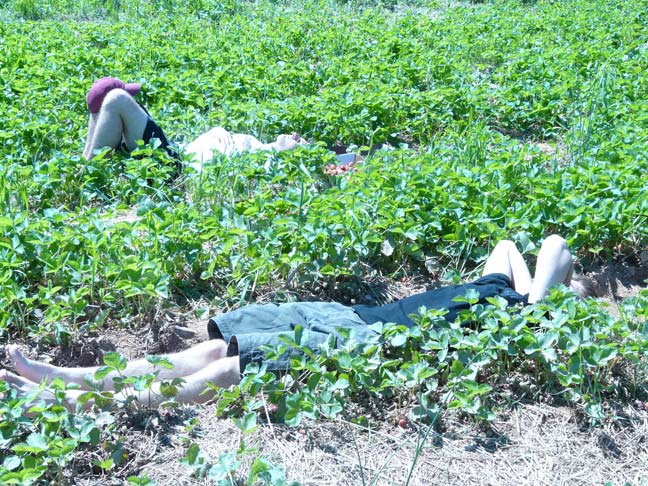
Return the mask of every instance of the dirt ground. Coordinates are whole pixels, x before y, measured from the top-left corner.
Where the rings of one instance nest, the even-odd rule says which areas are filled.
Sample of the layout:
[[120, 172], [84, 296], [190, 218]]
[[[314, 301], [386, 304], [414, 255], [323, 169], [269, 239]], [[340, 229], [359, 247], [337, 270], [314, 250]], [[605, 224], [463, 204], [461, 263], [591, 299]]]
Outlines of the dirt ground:
[[[648, 480], [648, 412], [630, 411], [623, 420], [602, 428], [584, 430], [572, 409], [525, 403], [499, 415], [494, 428], [498, 433], [485, 433], [472, 424], [455, 417], [444, 417], [444, 433], [431, 433], [420, 448], [420, 453], [415, 463], [416, 450], [425, 431], [405, 430], [389, 424], [377, 430], [366, 429], [346, 422], [320, 423], [297, 429], [279, 425], [265, 426], [246, 438], [246, 444], [284, 468], [288, 478], [304, 485], [404, 485], [409, 474], [411, 485], [445, 484], [450, 485], [510, 485], [643, 484], [641, 480]], [[181, 441], [185, 429], [179, 424], [172, 433], [139, 433], [131, 439], [138, 445], [133, 456], [131, 473], [145, 472], [160, 486], [175, 486], [211, 484], [207, 481], [191, 477], [189, 468], [178, 462], [186, 448]], [[213, 406], [191, 408], [187, 413], [195, 414], [200, 425], [192, 441], [200, 446], [201, 451], [213, 458], [238, 448], [240, 437], [238, 430], [229, 420], [216, 419]], [[105, 481], [88, 480], [77, 484], [110, 484]]]
[[[486, 431], [471, 421], [448, 413], [441, 418], [442, 425], [423, 439], [426, 431], [398, 427], [395, 420], [376, 429], [368, 429], [343, 421], [311, 423], [299, 428], [265, 424], [246, 438], [246, 445], [285, 469], [288, 480], [307, 485], [384, 485], [405, 484], [410, 474], [409, 485], [445, 484], [450, 485], [578, 485], [582, 484], [643, 485], [648, 482], [648, 412], [640, 406], [628, 405], [602, 426], [589, 429], [574, 409], [541, 403], [518, 403], [501, 410], [492, 429]], [[188, 467], [181, 464], [189, 443], [196, 443], [212, 460], [239, 447], [240, 433], [231, 420], [216, 418], [214, 405], [188, 406], [168, 416], [156, 416], [144, 426], [131, 429], [125, 434], [129, 458], [112, 477], [76, 477], [75, 485], [127, 485], [126, 477], [146, 472], [160, 486], [173, 486], [213, 484], [206, 480], [194, 477]], [[131, 360], [146, 354], [177, 351], [207, 339], [206, 322], [177, 314], [161, 312], [149, 327], [137, 331], [110, 327], [100, 336], [83, 338], [73, 347], [38, 355], [34, 349], [25, 349], [30, 356], [59, 364], [84, 366], [99, 363], [104, 352], [116, 350]], [[648, 276], [648, 267], [638, 262], [633, 265], [620, 262], [605, 264], [589, 275], [597, 281], [612, 314], [618, 314], [617, 305], [624, 299], [638, 294]], [[382, 282], [379, 292], [366, 298], [381, 300], [401, 297], [429, 287], [429, 279], [417, 278], [404, 282]], [[198, 424], [190, 432], [187, 425], [193, 417]]]

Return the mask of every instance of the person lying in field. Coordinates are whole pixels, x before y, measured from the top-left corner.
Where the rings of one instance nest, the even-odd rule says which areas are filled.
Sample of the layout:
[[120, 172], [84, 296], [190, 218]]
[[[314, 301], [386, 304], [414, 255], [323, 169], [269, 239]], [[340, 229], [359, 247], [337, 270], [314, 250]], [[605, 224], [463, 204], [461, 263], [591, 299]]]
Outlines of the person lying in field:
[[[106, 147], [131, 152], [137, 148], [137, 141], [142, 140], [147, 145], [154, 137], [160, 140], [160, 146], [173, 158], [179, 161], [179, 153], [169, 141], [161, 128], [152, 118], [149, 112], [133, 98], [142, 90], [140, 83], [125, 83], [116, 78], [108, 77], [97, 80], [88, 92], [86, 100], [90, 113], [87, 141], [82, 156], [87, 160], [91, 159], [97, 151]], [[267, 144], [250, 135], [231, 133], [221, 127], [215, 127], [184, 147], [184, 152], [198, 163], [210, 160], [216, 152], [226, 155], [250, 151], [265, 150], [283, 151], [290, 150], [307, 142], [295, 133], [288, 135], [279, 135], [275, 141]]]
[[[448, 309], [445, 320], [454, 321], [460, 310], [469, 308], [469, 304], [452, 300], [458, 296], [465, 296], [469, 288], [479, 292], [479, 303], [486, 303], [488, 297], [501, 296], [512, 306], [531, 304], [545, 297], [550, 287], [556, 284], [566, 284], [583, 298], [593, 292], [586, 280], [572, 279], [573, 261], [565, 240], [553, 234], [544, 241], [538, 255], [535, 274], [532, 278], [522, 256], [511, 241], [501, 241], [496, 246], [486, 262], [482, 277], [471, 283], [435, 289], [380, 306], [359, 305], [350, 307], [334, 302], [301, 302], [295, 303], [251, 305], [211, 318], [208, 323], [210, 340], [178, 353], [166, 355], [174, 368], [159, 370], [158, 380], [183, 379], [184, 384], [177, 393], [176, 400], [181, 403], [206, 402], [214, 393], [203, 393], [209, 383], [221, 388], [239, 384], [241, 373], [249, 363], [264, 361], [261, 345], [278, 345], [280, 334], [292, 334], [296, 325], [302, 325], [308, 347], [315, 350], [333, 334], [337, 346], [343, 343], [339, 328], [354, 331], [356, 341], [363, 342], [374, 333], [368, 326], [377, 322], [392, 322], [409, 326], [415, 325], [409, 315], [416, 314], [421, 305], [431, 309]], [[35, 391], [44, 380], [63, 379], [65, 383], [77, 383], [82, 389], [66, 391], [66, 404], [71, 410], [75, 409], [78, 397], [88, 389], [84, 377], [94, 375], [98, 367], [64, 368], [27, 359], [15, 345], [8, 345], [6, 350], [18, 374], [0, 369], [0, 380], [5, 381], [21, 395]], [[154, 372], [153, 367], [145, 358], [128, 363], [121, 376], [138, 376]], [[152, 393], [142, 393], [138, 399], [145, 405], [155, 407], [165, 400], [159, 392], [160, 382], [153, 385]], [[290, 357], [284, 354], [275, 361], [265, 361], [271, 371], [281, 371], [290, 369]], [[109, 374], [101, 382], [104, 390], [112, 390], [114, 374]], [[52, 392], [45, 389], [39, 397], [52, 401]]]

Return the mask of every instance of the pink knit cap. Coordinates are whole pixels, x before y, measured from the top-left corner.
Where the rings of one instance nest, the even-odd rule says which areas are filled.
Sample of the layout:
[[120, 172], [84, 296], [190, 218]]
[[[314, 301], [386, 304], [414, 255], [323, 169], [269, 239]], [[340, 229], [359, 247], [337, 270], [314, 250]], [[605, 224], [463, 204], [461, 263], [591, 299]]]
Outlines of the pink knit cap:
[[137, 95], [141, 89], [141, 83], [125, 83], [117, 78], [109, 77], [105, 77], [95, 81], [87, 95], [86, 101], [91, 113], [98, 113], [100, 110], [106, 94], [113, 89], [123, 89], [133, 96]]

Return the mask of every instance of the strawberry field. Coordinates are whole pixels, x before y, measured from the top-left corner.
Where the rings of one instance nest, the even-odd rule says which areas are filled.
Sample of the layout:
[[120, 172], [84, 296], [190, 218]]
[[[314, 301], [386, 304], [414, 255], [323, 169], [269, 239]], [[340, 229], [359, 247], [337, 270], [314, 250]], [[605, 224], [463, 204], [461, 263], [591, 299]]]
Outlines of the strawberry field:
[[[648, 253], [648, 1], [528, 1], [524, 2], [281, 0], [237, 1], [5, 0], [0, 7], [0, 343], [16, 343], [62, 367], [79, 364], [79, 352], [103, 334], [160, 332], [162, 322], [185, 323], [255, 301], [334, 300], [349, 304], [391, 300], [374, 287], [459, 282], [477, 276], [497, 240], [511, 238], [531, 261], [546, 235], [563, 234], [577, 257], [577, 270], [590, 275], [611, 261], [645, 274]], [[60, 404], [65, 383], [54, 382], [54, 401], [22, 395], [0, 381], [0, 483], [5, 484], [167, 484], [135, 458], [132, 436], [155, 424], [182, 422], [181, 460], [187, 484], [430, 484], [425, 460], [450, 416], [487, 431], [520, 400], [571, 407], [581, 427], [596, 431], [611, 424], [628, 431], [648, 421], [648, 290], [618, 300], [609, 288], [607, 301], [579, 300], [560, 286], [545, 301], [516, 312], [500, 302], [474, 306], [461, 320], [476, 323], [471, 327], [445, 323], [435, 310], [422, 315], [416, 328], [385, 325], [373, 344], [362, 350], [353, 344], [294, 359], [291, 373], [278, 377], [261, 368], [248, 369], [240, 386], [220, 392], [208, 412], [231, 426], [232, 448], [211, 457], [197, 442], [199, 421], [169, 402], [163, 410], [141, 409], [97, 389], [93, 410], [69, 412]], [[298, 132], [313, 143], [289, 152], [216, 157], [199, 172], [188, 165], [177, 179], [165, 152], [145, 145], [131, 155], [101, 153], [88, 162], [82, 156], [89, 117], [84, 96], [94, 80], [105, 75], [143, 84], [139, 98], [173, 140], [185, 144], [215, 125], [270, 141], [280, 133]], [[401, 468], [349, 466], [344, 479], [302, 477], [277, 455], [250, 439], [261, 430], [303, 430], [342, 421], [367, 431], [387, 422], [406, 431], [415, 447]], [[337, 148], [363, 153], [365, 159], [346, 171], [331, 169]], [[629, 474], [602, 478], [601, 484], [646, 484], [648, 472], [636, 464]], [[119, 372], [124, 362], [116, 350], [96, 354], [94, 363]], [[148, 390], [154, 377], [141, 377], [124, 389]], [[270, 354], [302, 346], [297, 335]]]

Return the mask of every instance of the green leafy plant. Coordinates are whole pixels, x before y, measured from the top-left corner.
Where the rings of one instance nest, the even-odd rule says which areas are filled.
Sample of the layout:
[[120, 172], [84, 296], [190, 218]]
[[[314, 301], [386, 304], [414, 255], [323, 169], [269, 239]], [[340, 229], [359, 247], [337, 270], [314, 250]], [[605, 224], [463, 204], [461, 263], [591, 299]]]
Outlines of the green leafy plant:
[[[213, 307], [243, 304], [270, 290], [279, 301], [292, 293], [314, 294], [326, 299], [359, 299], [364, 279], [424, 274], [454, 280], [474, 274], [497, 238], [513, 238], [526, 253], [535, 253], [534, 243], [554, 232], [564, 234], [585, 265], [619, 255], [629, 262], [641, 262], [648, 243], [647, 168], [645, 2], [574, 1], [566, 2], [463, 2], [229, 1], [155, 2], [10, 0], [0, 3], [0, 113], [0, 335], [4, 343], [18, 339], [48, 347], [79, 343], [108, 324], [136, 328], [200, 295]], [[525, 396], [547, 395], [570, 403], [594, 423], [606, 419], [612, 400], [644, 399], [646, 335], [646, 294], [624, 301], [617, 319], [592, 302], [578, 303], [558, 291], [545, 303], [512, 313], [499, 302], [473, 309], [461, 317], [475, 326], [445, 325], [436, 312], [426, 312], [416, 327], [384, 326], [374, 344], [303, 350], [299, 336], [288, 337], [274, 353], [291, 352], [293, 372], [279, 378], [262, 367], [249, 371], [238, 388], [219, 391], [218, 412], [237, 419], [242, 436], [272, 419], [296, 426], [343, 416], [360, 424], [379, 419], [360, 407], [368, 401], [388, 400], [412, 426], [429, 432], [450, 408], [486, 424], [508, 403], [497, 376], [503, 376]], [[92, 81], [107, 74], [144, 84], [139, 98], [174, 141], [187, 142], [214, 125], [268, 139], [297, 130], [314, 145], [284, 153], [249, 153], [209, 160], [200, 172], [188, 167], [174, 180], [175, 164], [153, 143], [128, 155], [104, 150], [88, 161], [80, 158], [88, 115], [83, 99]], [[97, 448], [97, 433], [109, 443], [95, 466], [109, 476], [117, 474], [124, 446], [105, 414], [98, 418], [61, 409], [62, 384], [55, 384], [54, 403], [36, 404], [8, 389], [1, 401], [2, 483], [48, 484], [68, 474], [74, 451]], [[239, 451], [216, 462], [193, 453], [193, 461], [216, 481], [282, 482], [280, 470], [241, 440]], [[121, 392], [150, 401], [157, 375], [123, 378], [123, 359], [109, 354], [101, 374], [112, 373]], [[336, 161], [330, 147], [381, 147], [341, 178], [324, 173]], [[100, 407], [130, 407], [130, 401], [115, 403], [114, 393], [96, 390], [84, 397]], [[171, 381], [159, 387], [168, 403], [182, 383]]]

